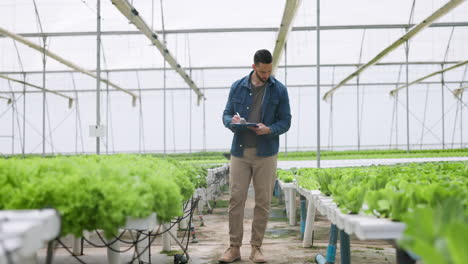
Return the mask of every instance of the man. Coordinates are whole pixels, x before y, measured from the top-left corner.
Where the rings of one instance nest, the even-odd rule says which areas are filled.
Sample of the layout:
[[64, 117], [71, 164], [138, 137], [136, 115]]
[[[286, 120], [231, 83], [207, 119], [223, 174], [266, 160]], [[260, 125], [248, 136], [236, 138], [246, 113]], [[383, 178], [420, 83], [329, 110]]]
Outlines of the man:
[[[286, 87], [270, 75], [272, 70], [272, 54], [267, 50], [263, 49], [257, 51], [254, 56], [253, 71], [245, 77], [233, 83], [223, 115], [223, 124], [234, 133], [231, 149], [230, 176], [229, 225], [230, 246], [219, 261], [223, 263], [230, 263], [241, 259], [240, 248], [242, 244], [244, 210], [249, 186], [252, 179], [255, 193], [255, 205], [252, 226], [250, 259], [256, 263], [265, 263], [266, 259], [261, 251], [261, 247], [269, 215], [270, 205], [274, 183], [276, 179], [277, 155], [279, 147], [279, 136], [290, 129], [291, 119], [289, 99]], [[256, 127], [241, 125], [241, 117], [250, 123], [256, 123]]]

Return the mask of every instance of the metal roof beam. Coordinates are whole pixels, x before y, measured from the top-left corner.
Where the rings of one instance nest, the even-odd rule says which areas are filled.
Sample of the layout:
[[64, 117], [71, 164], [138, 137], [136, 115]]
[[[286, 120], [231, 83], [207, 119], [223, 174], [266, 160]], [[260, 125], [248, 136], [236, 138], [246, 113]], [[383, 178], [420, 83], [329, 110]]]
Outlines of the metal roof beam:
[[295, 17], [298, 9], [301, 3], [301, 0], [286, 0], [285, 6], [281, 22], [280, 27], [277, 34], [274, 51], [273, 53], [272, 72], [271, 74], [274, 76], [276, 72], [280, 59], [284, 50], [285, 44], [287, 41], [289, 33], [291, 30], [293, 23]]
[[422, 30], [427, 27], [435, 21], [465, 1], [466, 0], [450, 0], [450, 1], [433, 13], [428, 17], [418, 24], [413, 27], [401, 37], [395, 41], [389, 46], [382, 51], [364, 65], [360, 67], [354, 72], [344, 79], [337, 85], [326, 93], [322, 99], [326, 100], [332, 96], [334, 92], [342, 86], [347, 82], [352, 79], [377, 62], [389, 53], [413, 37]]
[[[278, 27], [243, 27], [241, 28], [211, 28], [189, 29], [184, 29], [164, 30], [165, 34], [186, 34], [209, 33], [235, 33], [278, 32]], [[321, 26], [321, 31], [334, 30], [349, 30], [372, 29], [404, 29], [413, 27], [415, 24], [366, 24], [362, 25], [343, 25]], [[96, 36], [98, 32], [88, 31], [82, 32], [47, 32], [42, 34], [40, 33], [21, 33], [20, 36], [27, 37], [67, 37], [90, 36]], [[432, 28], [449, 27], [468, 27], [468, 22], [442, 22], [440, 23], [434, 23], [428, 26]], [[140, 35], [144, 33], [138, 31], [105, 31], [101, 32], [101, 36], [122, 35]], [[292, 27], [291, 31], [316, 31], [316, 26], [298, 26], [296, 27]], [[163, 33], [159, 30], [154, 33], [161, 34]], [[0, 38], [4, 36], [0, 36]]]
[[[404, 84], [404, 82], [397, 82], [374, 83], [360, 83], [359, 86], [390, 86], [395, 87], [393, 86]], [[138, 91], [146, 92], [149, 91], [163, 91], [165, 88], [129, 88], [128, 90], [137, 92]], [[316, 84], [291, 84], [293, 85], [288, 85], [288, 89], [291, 88], [303, 88], [316, 87]], [[214, 86], [210, 87], [205, 87], [204, 90], [226, 90], [231, 88], [228, 86]], [[189, 87], [167, 87], [167, 90], [182, 91], [190, 89]], [[432, 81], [422, 82], [421, 81], [420, 85], [437, 85], [441, 82]], [[0, 91], [0, 94], [23, 93], [25, 92], [21, 90], [16, 91], [3, 91], [5, 92]], [[83, 92], [95, 92], [95, 89], [81, 89], [76, 91], [80, 93]], [[75, 90], [58, 90], [58, 92], [69, 93], [75, 93]], [[445, 81], [446, 84], [460, 84], [460, 81]], [[321, 86], [326, 87], [333, 87], [335, 84], [321, 84]], [[355, 87], [357, 84], [346, 84], [343, 86]], [[25, 93], [39, 93], [39, 91], [35, 91], [30, 90]], [[109, 92], [115, 91], [114, 89]]]
[[68, 104], [69, 108], [71, 108], [73, 104], [73, 98], [55, 91], [44, 88], [27, 82], [9, 77], [4, 75], [0, 75], [0, 79], [1, 78], [11, 81], [26, 85], [37, 89], [43, 90], [50, 93], [60, 96], [64, 98], [68, 99]]
[[[246, 69], [250, 69], [252, 66], [203, 66], [201, 67], [187, 67], [186, 70], [227, 70]], [[101, 72], [122, 72], [145, 71], [161, 71], [165, 69], [161, 67], [145, 67], [143, 68], [121, 68], [105, 69], [101, 69]], [[413, 62], [408, 62], [409, 65], [426, 65], [455, 64], [459, 61], [415, 61]], [[321, 67], [358, 67], [364, 64], [352, 63], [344, 63], [340, 64], [321, 64]], [[42, 74], [43, 71], [0, 71], [0, 74]], [[394, 66], [405, 65], [407, 62], [384, 62], [380, 63], [376, 63], [375, 66]], [[288, 68], [313, 68], [317, 66], [314, 64], [298, 64], [294, 65], [288, 65]], [[45, 73], [71, 73], [76, 72], [71, 70], [49, 70]], [[279, 65], [278, 68], [284, 68], [284, 65]]]
[[395, 93], [404, 88], [408, 87], [412, 85], [420, 82], [424, 80], [434, 76], [457, 68], [466, 64], [468, 64], [468, 60], [466, 60], [458, 63], [450, 67], [434, 72], [418, 79], [412, 82], [401, 86], [395, 89], [390, 91], [390, 93], [393, 97], [395, 94]]
[[[44, 52], [47, 56], [52, 58], [61, 63], [75, 70], [91, 77], [97, 79], [97, 76], [90, 71], [86, 70], [71, 62], [48, 50], [44, 50], [43, 48], [19, 35], [11, 32], [1, 27], [0, 28], [0, 35], [4, 35], [24, 44], [42, 53]], [[106, 79], [102, 78], [101, 77], [101, 81], [108, 84], [113, 87], [128, 94], [132, 96], [133, 100], [133, 105], [135, 105], [137, 96], [136, 94], [129, 92]]]
[[197, 94], [198, 98], [197, 102], [200, 103], [200, 100], [206, 97], [204, 95], [191, 78], [171, 54], [164, 43], [160, 41], [156, 33], [152, 31], [150, 27], [146, 23], [135, 8], [129, 3], [125, 0], [111, 0], [118, 10], [146, 36], [157, 48], [172, 68], [180, 75], [193, 91]]

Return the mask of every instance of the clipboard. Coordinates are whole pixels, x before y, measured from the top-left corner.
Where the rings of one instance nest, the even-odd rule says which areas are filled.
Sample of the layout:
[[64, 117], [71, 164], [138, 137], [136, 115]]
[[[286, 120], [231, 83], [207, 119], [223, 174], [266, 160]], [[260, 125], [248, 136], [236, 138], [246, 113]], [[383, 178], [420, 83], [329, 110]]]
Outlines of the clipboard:
[[235, 124], [231, 124], [233, 128], [244, 128], [253, 127], [257, 127], [259, 126], [255, 123], [233, 123]]

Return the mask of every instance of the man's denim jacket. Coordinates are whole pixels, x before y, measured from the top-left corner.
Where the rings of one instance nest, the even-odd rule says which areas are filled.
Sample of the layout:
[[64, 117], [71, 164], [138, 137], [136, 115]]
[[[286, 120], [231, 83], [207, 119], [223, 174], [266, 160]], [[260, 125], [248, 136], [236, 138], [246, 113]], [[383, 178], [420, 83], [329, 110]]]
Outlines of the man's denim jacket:
[[[257, 136], [257, 156], [267, 157], [277, 154], [279, 149], [279, 136], [289, 130], [291, 123], [291, 116], [288, 93], [286, 87], [273, 77], [269, 77], [262, 105], [261, 123], [269, 127], [272, 133], [264, 135]], [[252, 102], [250, 79], [253, 70], [249, 75], [233, 83], [223, 115], [223, 124], [234, 133], [231, 149], [231, 155], [238, 157], [243, 157], [243, 145], [239, 128], [232, 128], [231, 123], [232, 117], [238, 112], [241, 117], [249, 117], [250, 107]]]

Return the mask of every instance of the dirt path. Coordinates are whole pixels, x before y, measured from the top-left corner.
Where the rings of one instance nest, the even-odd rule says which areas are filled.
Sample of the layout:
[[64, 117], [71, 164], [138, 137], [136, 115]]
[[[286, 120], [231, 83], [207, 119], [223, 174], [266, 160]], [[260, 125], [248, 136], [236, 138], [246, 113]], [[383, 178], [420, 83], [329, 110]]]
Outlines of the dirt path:
[[[263, 245], [263, 251], [270, 264], [301, 263], [314, 263], [314, 257], [319, 253], [325, 254], [331, 223], [317, 213], [316, 221], [314, 227], [314, 248], [303, 248], [300, 236], [299, 226], [289, 226], [284, 209], [284, 203], [279, 204], [275, 198], [272, 203], [272, 209]], [[199, 243], [189, 243], [190, 263], [199, 264], [207, 264], [216, 263], [229, 245], [227, 205], [228, 193], [223, 193], [218, 202], [219, 208], [214, 208], [213, 213], [203, 215], [204, 226], [200, 226], [201, 222], [197, 214], [193, 217]], [[351, 249], [352, 263], [369, 264], [395, 264], [395, 251], [386, 241], [360, 241], [351, 236]], [[242, 260], [235, 263], [251, 263], [248, 258], [250, 254], [250, 245], [249, 245], [252, 217], [254, 205], [253, 192], [251, 187], [246, 204], [244, 226], [244, 245], [241, 249]], [[106, 257], [106, 249], [86, 247], [84, 251], [85, 255], [81, 257], [85, 263], [94, 264], [101, 264], [108, 263]], [[151, 248], [152, 263], [174, 263], [174, 257], [158, 253], [162, 251], [160, 239], [156, 239]], [[62, 264], [79, 263], [62, 248], [56, 250], [53, 263]], [[127, 263], [131, 258], [131, 253], [122, 253], [121, 258], [121, 263]], [[44, 263], [45, 249], [39, 253], [39, 263]], [[180, 249], [173, 244], [172, 249], [176, 250]], [[339, 264], [339, 248], [336, 263]], [[92, 236], [93, 241], [98, 239]], [[70, 240], [66, 244], [71, 245]]]

